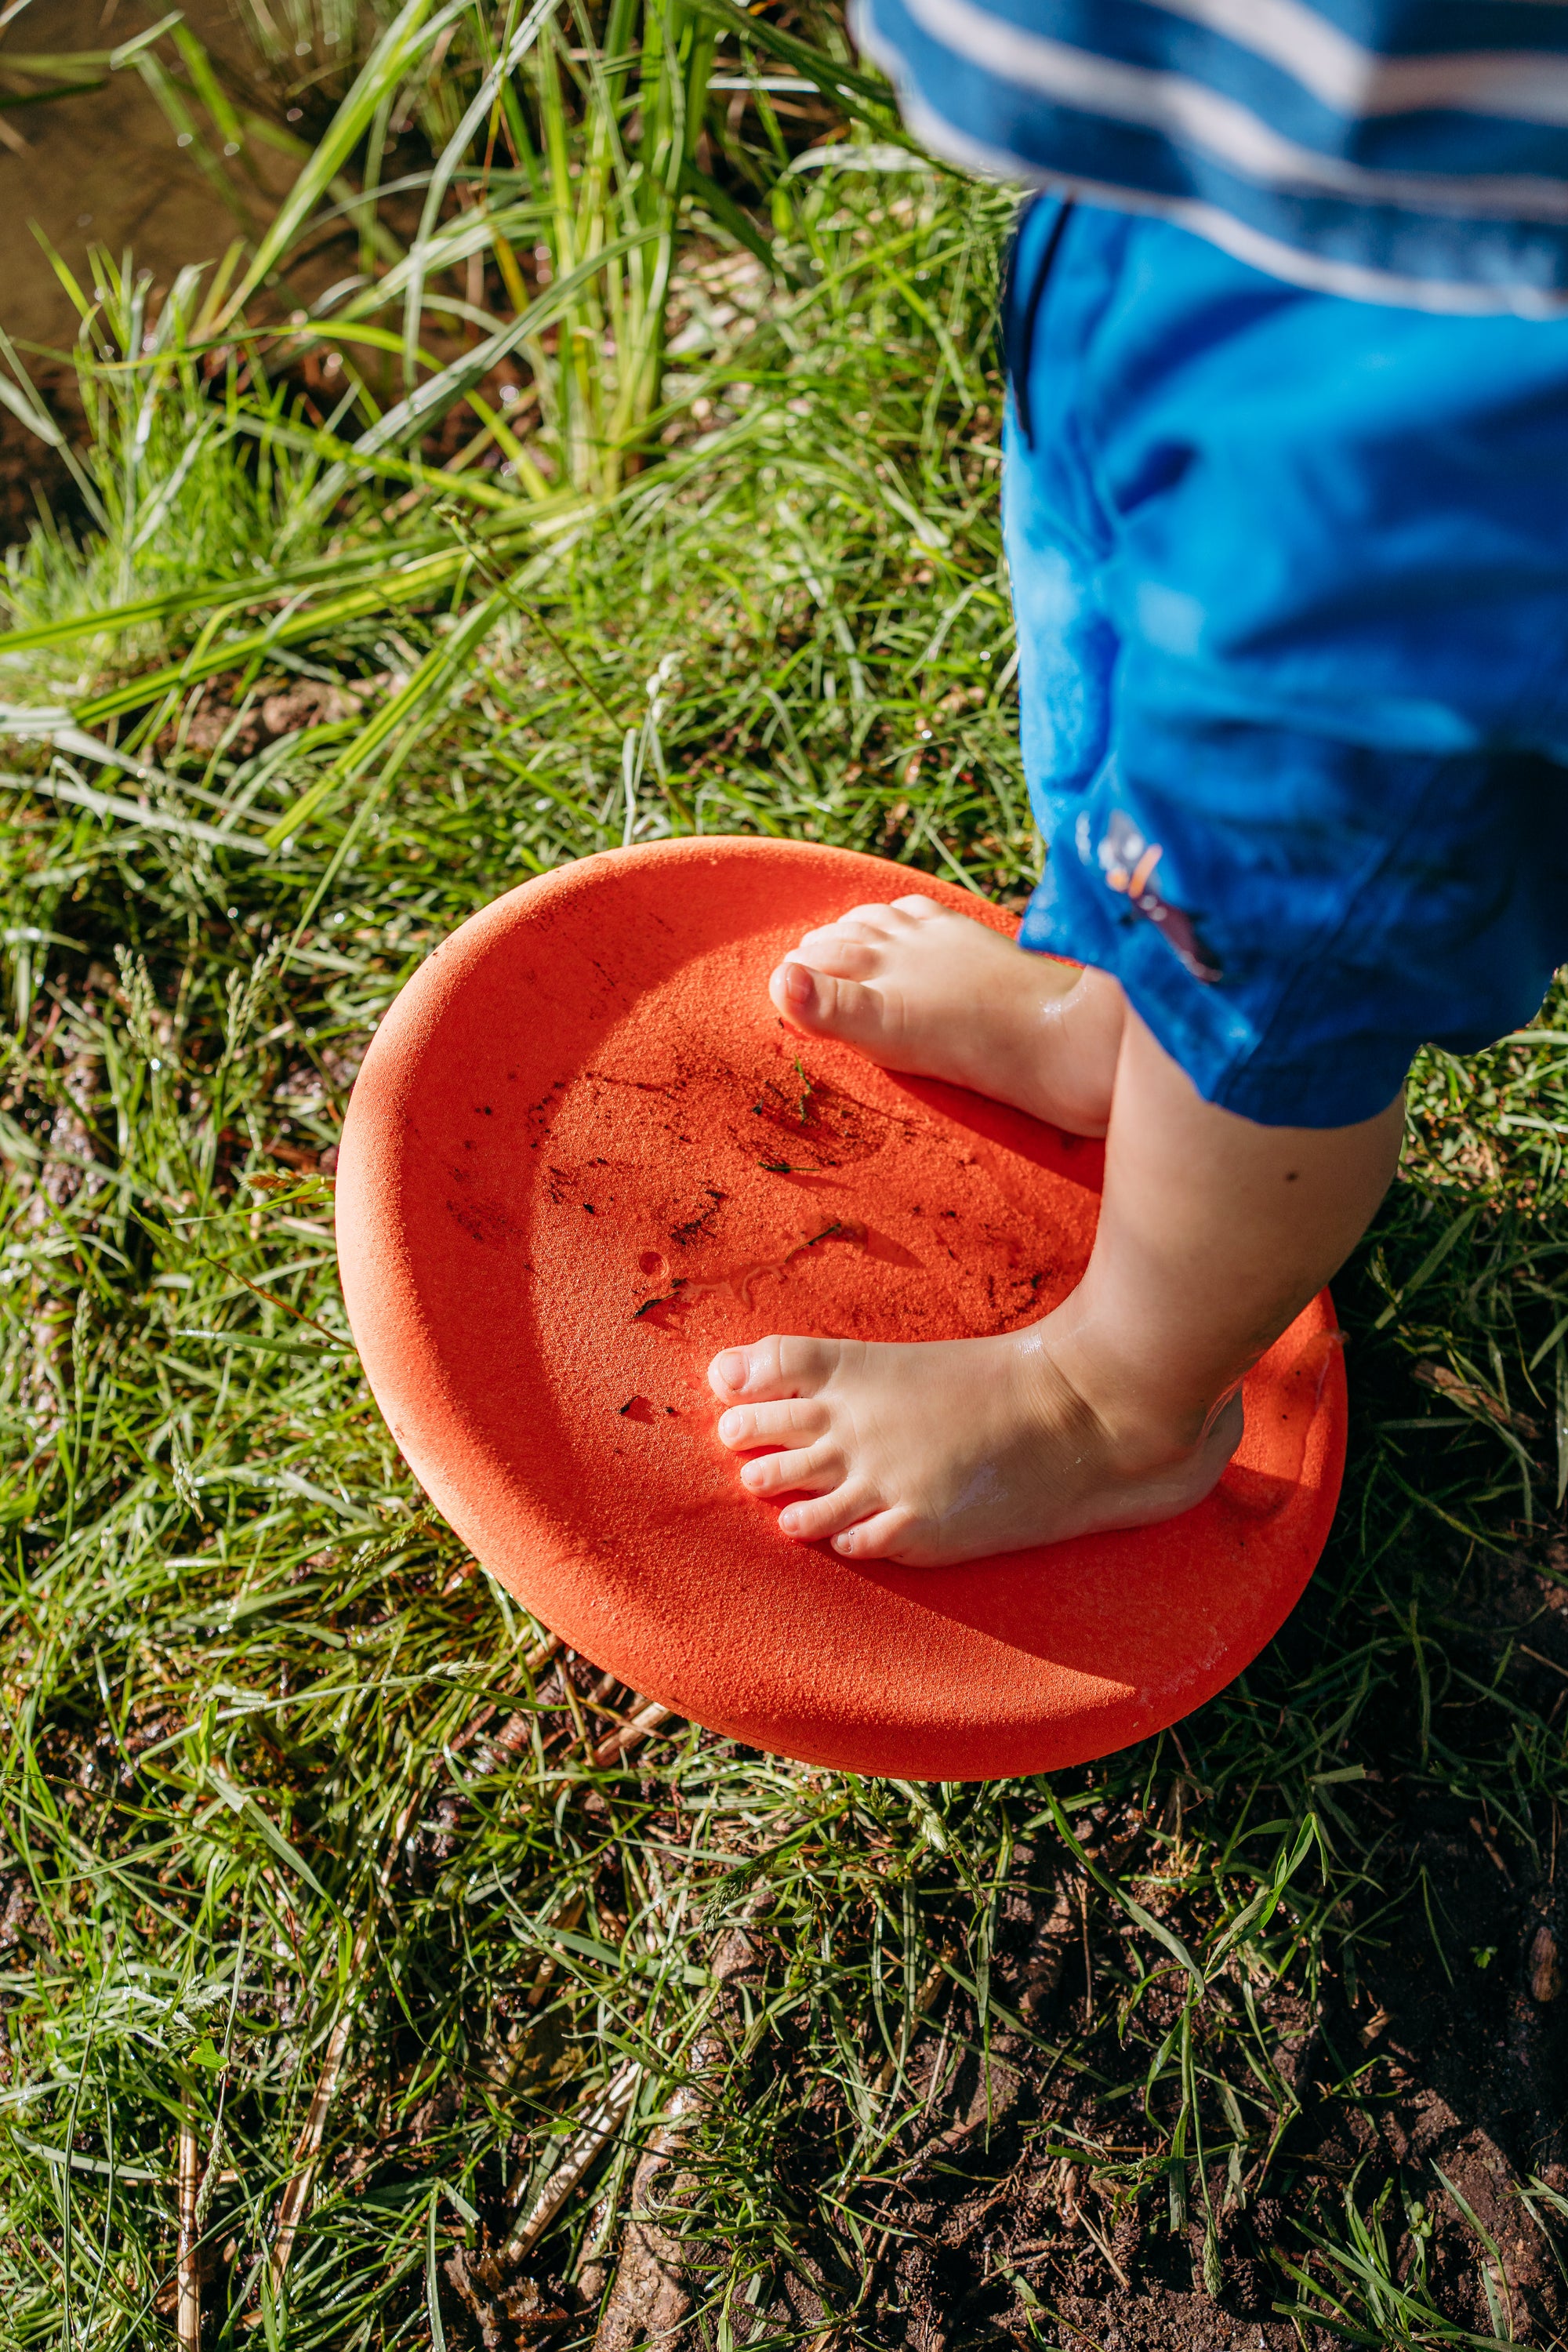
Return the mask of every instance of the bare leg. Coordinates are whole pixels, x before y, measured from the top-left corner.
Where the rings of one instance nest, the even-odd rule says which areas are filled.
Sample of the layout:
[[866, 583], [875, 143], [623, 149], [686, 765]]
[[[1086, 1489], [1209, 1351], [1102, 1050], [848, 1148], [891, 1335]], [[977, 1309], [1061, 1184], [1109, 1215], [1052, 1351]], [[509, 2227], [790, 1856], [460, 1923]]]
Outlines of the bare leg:
[[1395, 1168], [1403, 1126], [1403, 1097], [1374, 1119], [1332, 1131], [1259, 1127], [1206, 1103], [1131, 1011], [1123, 1022], [1110, 1116], [1103, 1204], [1095, 1249], [1081, 1285], [1053, 1314], [1015, 1334], [952, 1342], [889, 1346], [773, 1336], [714, 1358], [709, 1380], [725, 1406], [718, 1433], [730, 1449], [752, 1455], [739, 1475], [754, 1495], [798, 1496], [779, 1516], [782, 1531], [803, 1540], [830, 1539], [846, 1556], [948, 1563], [1096, 1529], [1151, 1523], [1190, 1507], [1215, 1483], [1241, 1433], [1238, 1380], [1342, 1262], [1370, 1221]]
[[1195, 1437], [1243, 1375], [1340, 1267], [1370, 1223], [1396, 1169], [1404, 1127], [1404, 1092], [1376, 1118], [1338, 1129], [1262, 1127], [1206, 1103], [1136, 1015], [1129, 1014], [1121, 1047], [1097, 1243], [1082, 1283], [1048, 1322], [1065, 1371], [1076, 1381], [1079, 1366], [1098, 1412], [1114, 1426], [1159, 1421], [1177, 1442]]

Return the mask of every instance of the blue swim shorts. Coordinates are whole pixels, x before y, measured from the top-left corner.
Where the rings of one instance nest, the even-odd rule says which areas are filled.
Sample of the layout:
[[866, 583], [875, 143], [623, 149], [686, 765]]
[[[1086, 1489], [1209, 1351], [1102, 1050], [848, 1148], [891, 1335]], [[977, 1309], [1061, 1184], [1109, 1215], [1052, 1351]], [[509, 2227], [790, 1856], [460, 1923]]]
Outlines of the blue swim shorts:
[[1024, 759], [1047, 862], [1024, 920], [1023, 943], [1104, 968], [1206, 1098], [1262, 1123], [1328, 1128], [1373, 1117], [1391, 1101], [1424, 1041], [1470, 1053], [1531, 1018], [1568, 947], [1568, 320], [1444, 317], [1306, 291], [1261, 274], [1164, 221], [1040, 198], [1022, 216], [1009, 276], [1004, 515], [1017, 626]]

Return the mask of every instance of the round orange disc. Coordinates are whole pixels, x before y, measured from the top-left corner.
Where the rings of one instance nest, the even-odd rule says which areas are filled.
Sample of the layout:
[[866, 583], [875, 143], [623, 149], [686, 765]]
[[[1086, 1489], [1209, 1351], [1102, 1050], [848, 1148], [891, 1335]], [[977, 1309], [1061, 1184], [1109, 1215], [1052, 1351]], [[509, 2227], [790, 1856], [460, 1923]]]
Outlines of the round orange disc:
[[766, 997], [767, 974], [801, 933], [856, 904], [920, 891], [1008, 932], [1009, 919], [955, 888], [888, 862], [808, 845], [727, 837], [641, 845], [563, 867], [485, 907], [429, 958], [390, 1010], [355, 1085], [340, 1151], [336, 1230], [349, 1318], [372, 1389], [416, 1476], [479, 1560], [545, 1624], [637, 1690], [742, 1741], [816, 1764], [935, 1780], [1028, 1773], [1089, 1759], [1152, 1732], [1201, 1704], [1247, 1664], [1287, 1616], [1321, 1555], [1337, 1498], [1345, 1446], [1345, 1381], [1331, 1305], [1323, 1293], [1247, 1378], [1243, 1444], [1212, 1496], [1177, 1520], [940, 1570], [854, 1563], [778, 1533], [775, 1505], [747, 1496], [719, 1440], [704, 1367], [720, 1346], [774, 1331], [910, 1340], [996, 1332], [1037, 1318], [1072, 1288], [1088, 1260], [1098, 1211], [1102, 1150], [956, 1088], [899, 1076], [784, 1025]]

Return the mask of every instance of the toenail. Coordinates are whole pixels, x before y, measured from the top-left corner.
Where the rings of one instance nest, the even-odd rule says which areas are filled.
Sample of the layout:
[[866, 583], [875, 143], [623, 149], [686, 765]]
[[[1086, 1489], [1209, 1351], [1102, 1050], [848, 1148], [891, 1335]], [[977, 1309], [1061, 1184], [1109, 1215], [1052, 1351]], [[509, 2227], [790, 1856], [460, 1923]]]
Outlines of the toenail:
[[721, 1414], [717, 1426], [717, 1432], [722, 1443], [729, 1443], [738, 1437], [743, 1425], [742, 1414], [738, 1410], [731, 1409]]
[[805, 966], [789, 961], [784, 968], [784, 992], [791, 1002], [804, 1005], [811, 1002], [814, 992], [813, 976]]
[[778, 1526], [782, 1531], [790, 1534], [795, 1533], [798, 1522], [793, 1510], [786, 1509], [779, 1514]]
[[742, 1483], [749, 1488], [755, 1487], [760, 1482], [764, 1475], [763, 1465], [758, 1463], [749, 1463], [742, 1467], [740, 1475]]
[[715, 1359], [711, 1370], [713, 1377], [727, 1389], [739, 1389], [744, 1387], [749, 1369], [746, 1357], [741, 1351], [725, 1351]]

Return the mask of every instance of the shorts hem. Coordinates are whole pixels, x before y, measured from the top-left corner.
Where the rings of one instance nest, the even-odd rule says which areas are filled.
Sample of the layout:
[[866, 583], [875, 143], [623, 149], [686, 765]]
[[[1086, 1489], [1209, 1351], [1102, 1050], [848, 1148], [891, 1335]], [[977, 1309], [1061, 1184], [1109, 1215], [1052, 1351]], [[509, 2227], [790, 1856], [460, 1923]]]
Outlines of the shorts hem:
[[[1325, 1129], [1358, 1125], [1380, 1115], [1396, 1097], [1424, 1039], [1380, 1035], [1340, 1039], [1310, 1059], [1275, 1059], [1239, 1041], [1232, 1050], [1194, 1018], [1205, 985], [1190, 978], [1159, 934], [1140, 924], [1143, 938], [1107, 922], [1094, 940], [1071, 936], [1074, 927], [1048, 918], [1032, 922], [1030, 903], [1018, 942], [1030, 951], [1058, 956], [1103, 971], [1119, 982], [1131, 1006], [1205, 1100], [1257, 1125]], [[1160, 961], [1169, 961], [1169, 975], [1160, 971]]]

